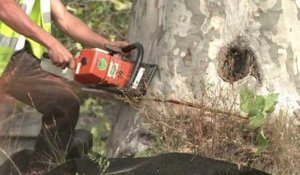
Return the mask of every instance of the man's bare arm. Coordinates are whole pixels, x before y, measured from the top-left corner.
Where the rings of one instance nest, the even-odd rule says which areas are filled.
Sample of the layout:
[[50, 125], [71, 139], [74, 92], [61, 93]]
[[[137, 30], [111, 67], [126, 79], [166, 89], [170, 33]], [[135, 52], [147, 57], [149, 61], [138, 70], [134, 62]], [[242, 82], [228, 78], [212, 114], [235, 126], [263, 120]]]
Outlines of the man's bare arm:
[[9, 26], [19, 33], [38, 42], [42, 44], [46, 47], [50, 46], [54, 39], [51, 35], [36, 25], [25, 13], [16, 2], [15, 0], [0, 0], [0, 20], [2, 21]]
[[111, 44], [119, 47], [123, 47], [127, 45], [127, 42], [111, 42], [109, 41], [105, 38], [91, 30], [90, 28], [79, 19], [67, 11], [65, 7], [62, 3], [61, 0], [52, 0], [51, 2], [52, 14], [53, 20], [61, 30], [72, 38], [76, 41], [82, 43], [91, 47], [94, 47], [103, 48], [105, 44]]
[[43, 45], [49, 50], [49, 54], [54, 64], [58, 66], [65, 67], [66, 64], [72, 60], [72, 56], [67, 49], [52, 36], [34, 23], [26, 14], [20, 7], [15, 0], [0, 0], [0, 20], [17, 32], [29, 38], [30, 38]]

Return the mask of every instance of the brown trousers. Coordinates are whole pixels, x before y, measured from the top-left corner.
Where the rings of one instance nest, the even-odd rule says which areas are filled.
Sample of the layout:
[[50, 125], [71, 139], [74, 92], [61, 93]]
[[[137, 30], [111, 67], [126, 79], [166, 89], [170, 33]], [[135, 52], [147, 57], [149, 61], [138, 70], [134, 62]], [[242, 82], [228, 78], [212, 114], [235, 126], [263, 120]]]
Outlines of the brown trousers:
[[18, 100], [33, 107], [43, 115], [41, 128], [35, 147], [35, 154], [32, 156], [40, 160], [48, 160], [58, 156], [54, 154], [61, 154], [65, 153], [72, 142], [72, 138], [79, 114], [79, 109], [80, 105], [78, 97], [73, 92], [69, 86], [64, 81], [57, 77], [52, 75], [41, 69], [39, 60], [37, 59], [25, 49], [14, 54], [9, 63], [2, 77], [1, 77], [4, 91]]

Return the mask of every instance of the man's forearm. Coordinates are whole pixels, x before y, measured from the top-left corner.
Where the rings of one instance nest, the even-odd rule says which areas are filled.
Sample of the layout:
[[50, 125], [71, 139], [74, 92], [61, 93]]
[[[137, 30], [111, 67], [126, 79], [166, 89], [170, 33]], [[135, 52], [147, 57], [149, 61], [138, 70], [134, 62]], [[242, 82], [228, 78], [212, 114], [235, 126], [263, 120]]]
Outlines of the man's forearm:
[[94, 47], [103, 48], [105, 44], [109, 43], [109, 41], [100, 35], [91, 30], [90, 28], [76, 17], [70, 14], [66, 14], [66, 19], [62, 20], [65, 22], [57, 22], [58, 25], [61, 30], [62, 30], [73, 39], [76, 41], [86, 45], [90, 47]]
[[0, 4], [0, 20], [17, 32], [25, 36], [34, 40], [48, 48], [52, 45], [55, 40], [52, 36], [34, 23], [26, 14], [20, 7], [16, 2], [15, 0], [2, 0]]
[[91, 47], [103, 48], [105, 44], [110, 44], [117, 47], [124, 47], [128, 45], [128, 43], [119, 41], [111, 42], [105, 38], [91, 30], [90, 28], [79, 19], [68, 12], [61, 0], [51, 0], [51, 10], [52, 18], [55, 23], [62, 31], [68, 35], [73, 39], [76, 41]]

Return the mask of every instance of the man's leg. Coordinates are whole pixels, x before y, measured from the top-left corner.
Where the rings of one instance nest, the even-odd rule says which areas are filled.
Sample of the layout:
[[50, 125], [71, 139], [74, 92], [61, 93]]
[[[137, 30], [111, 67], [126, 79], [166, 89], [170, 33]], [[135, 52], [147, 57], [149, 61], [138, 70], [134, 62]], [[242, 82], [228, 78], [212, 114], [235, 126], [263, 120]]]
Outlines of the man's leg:
[[70, 88], [65, 82], [41, 69], [40, 62], [31, 55], [25, 51], [20, 51], [14, 55], [5, 72], [3, 78], [5, 82], [5, 91], [18, 100], [26, 104], [33, 106], [38, 111], [43, 114], [42, 121], [42, 125], [35, 148], [35, 152], [32, 159], [38, 158], [35, 160], [45, 160], [52, 159], [52, 161], [58, 161], [53, 159], [64, 156], [67, 151], [68, 147], [72, 141], [72, 137], [78, 118], [80, 105], [78, 97], [74, 94]]

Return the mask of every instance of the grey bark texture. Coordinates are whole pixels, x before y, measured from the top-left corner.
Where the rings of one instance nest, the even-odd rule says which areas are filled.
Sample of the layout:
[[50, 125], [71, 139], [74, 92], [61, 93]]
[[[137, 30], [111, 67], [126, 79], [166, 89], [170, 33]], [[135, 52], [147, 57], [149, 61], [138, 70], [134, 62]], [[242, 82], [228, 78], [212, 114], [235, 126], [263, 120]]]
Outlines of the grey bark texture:
[[[298, 103], [300, 95], [300, 41], [300, 0], [182, 0], [134, 0], [130, 25], [129, 38], [130, 42], [139, 41], [145, 46], [145, 62], [158, 64], [160, 68], [159, 73], [152, 84], [151, 89], [155, 95], [166, 99], [176, 99], [194, 102], [201, 100], [204, 94], [207, 85], [216, 92], [221, 88], [231, 91], [234, 97], [242, 86], [248, 85], [258, 93], [263, 94], [274, 92], [279, 93], [278, 109], [287, 109], [292, 118], [297, 118]], [[225, 81], [220, 74], [222, 67], [219, 57], [223, 49], [234, 44], [246, 47], [253, 52], [254, 62], [249, 68], [254, 70], [244, 71], [245, 76], [232, 82]], [[120, 107], [122, 112], [116, 117], [120, 119], [116, 124], [116, 128], [125, 120], [126, 126], [122, 131], [122, 138], [130, 138], [133, 128], [137, 128], [138, 115], [125, 104]], [[119, 136], [114, 135], [111, 139], [115, 144], [124, 145]], [[109, 151], [115, 153], [110, 155], [118, 156], [118, 151], [126, 148], [113, 148]]]

